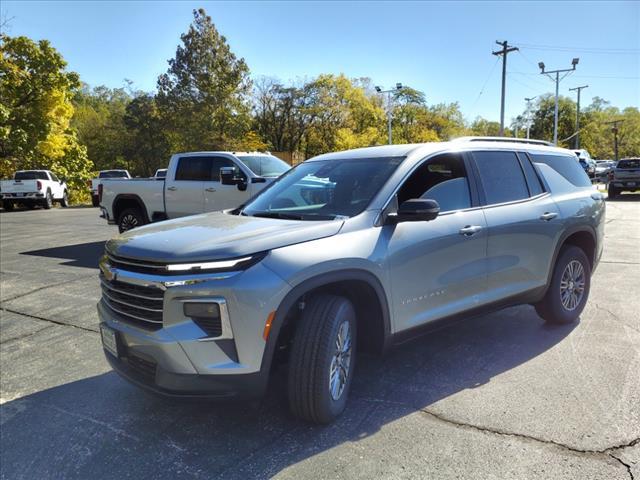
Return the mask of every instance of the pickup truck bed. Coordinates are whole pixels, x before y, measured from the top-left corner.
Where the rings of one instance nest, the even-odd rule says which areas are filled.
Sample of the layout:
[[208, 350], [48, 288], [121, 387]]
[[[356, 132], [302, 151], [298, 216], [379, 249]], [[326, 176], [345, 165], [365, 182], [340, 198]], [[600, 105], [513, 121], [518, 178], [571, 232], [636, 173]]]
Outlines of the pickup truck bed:
[[609, 198], [614, 198], [625, 191], [631, 192], [640, 191], [640, 158], [629, 158], [627, 159], [621, 159], [616, 165], [614, 169], [610, 172], [608, 190], [608, 194]]
[[13, 180], [4, 180], [0, 181], [0, 194], [5, 210], [12, 210], [15, 204], [21, 204], [31, 208], [40, 205], [47, 209], [51, 207], [54, 202], [58, 202], [64, 207], [68, 206], [68, 193], [66, 184], [60, 180], [51, 172], [47, 170], [33, 170], [29, 171], [19, 171], [15, 173]]

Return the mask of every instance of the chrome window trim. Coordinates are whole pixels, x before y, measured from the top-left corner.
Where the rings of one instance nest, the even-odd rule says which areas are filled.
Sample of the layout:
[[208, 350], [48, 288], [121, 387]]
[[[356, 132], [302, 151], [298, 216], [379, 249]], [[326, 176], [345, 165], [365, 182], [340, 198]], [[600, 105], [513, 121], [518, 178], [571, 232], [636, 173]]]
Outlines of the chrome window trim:
[[[221, 322], [221, 327], [222, 331], [220, 336], [200, 338], [197, 340], [201, 342], [206, 342], [227, 339], [234, 339], [233, 332], [229, 316], [227, 303], [225, 298], [220, 296], [215, 296], [211, 297], [200, 297], [178, 298], [174, 299], [182, 303], [215, 303], [219, 306]], [[185, 316], [185, 318], [191, 318], [186, 316]]]

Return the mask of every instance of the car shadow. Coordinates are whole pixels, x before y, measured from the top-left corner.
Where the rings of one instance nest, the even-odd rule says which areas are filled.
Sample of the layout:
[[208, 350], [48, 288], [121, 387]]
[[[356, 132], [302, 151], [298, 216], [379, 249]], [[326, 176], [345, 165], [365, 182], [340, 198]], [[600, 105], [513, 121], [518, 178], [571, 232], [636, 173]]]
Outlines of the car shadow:
[[614, 198], [611, 198], [607, 197], [607, 202], [627, 202], [640, 201], [640, 194], [636, 193], [623, 193], [618, 195]]
[[242, 402], [222, 403], [169, 401], [141, 392], [111, 372], [62, 385], [7, 402], [1, 406], [3, 447], [0, 456], [6, 478], [43, 478], [49, 475], [58, 478], [176, 478], [184, 476], [210, 478], [268, 478], [289, 467], [340, 445], [357, 443], [381, 430], [384, 426], [466, 390], [471, 391], [489, 383], [497, 376], [526, 363], [566, 338], [577, 324], [549, 327], [526, 305], [461, 322], [406, 344], [384, 357], [358, 356], [355, 379], [346, 411], [336, 422], [327, 426], [310, 425], [292, 418], [286, 407], [286, 367], [274, 372], [267, 396], [257, 404]]
[[58, 258], [69, 261], [61, 263], [62, 265], [97, 269], [99, 258], [104, 254], [104, 249], [105, 241], [97, 241], [85, 243], [37, 250], [19, 253], [22, 255], [27, 255], [51, 258]]

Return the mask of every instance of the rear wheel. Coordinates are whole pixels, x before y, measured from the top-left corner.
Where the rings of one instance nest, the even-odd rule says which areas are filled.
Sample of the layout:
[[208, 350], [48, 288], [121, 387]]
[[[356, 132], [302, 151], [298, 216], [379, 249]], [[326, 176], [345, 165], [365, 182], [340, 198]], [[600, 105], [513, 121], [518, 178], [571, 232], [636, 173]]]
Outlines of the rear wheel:
[[47, 191], [43, 205], [45, 209], [51, 209], [53, 205], [53, 198], [50, 190], [47, 190]]
[[68, 196], [68, 192], [65, 190], [63, 194], [63, 196], [60, 202], [60, 205], [64, 208], [68, 207], [69, 205]]
[[128, 208], [123, 211], [120, 215], [118, 220], [118, 224], [119, 232], [122, 233], [124, 232], [145, 224], [145, 222], [141, 212], [138, 208]]
[[302, 314], [294, 336], [289, 365], [289, 377], [288, 382], [289, 402], [292, 413], [299, 418], [315, 423], [326, 424], [337, 418], [345, 408], [354, 370], [356, 339], [356, 318], [354, 308], [350, 301], [343, 297], [320, 293], [309, 300]]
[[9, 201], [3, 201], [3, 207], [5, 211], [11, 211], [14, 209], [14, 205], [13, 202]]
[[564, 324], [571, 323], [577, 319], [586, 305], [590, 289], [591, 268], [588, 258], [582, 249], [572, 245], [568, 245], [562, 248], [555, 266], [550, 286], [543, 300], [535, 306], [537, 312], [547, 323]]

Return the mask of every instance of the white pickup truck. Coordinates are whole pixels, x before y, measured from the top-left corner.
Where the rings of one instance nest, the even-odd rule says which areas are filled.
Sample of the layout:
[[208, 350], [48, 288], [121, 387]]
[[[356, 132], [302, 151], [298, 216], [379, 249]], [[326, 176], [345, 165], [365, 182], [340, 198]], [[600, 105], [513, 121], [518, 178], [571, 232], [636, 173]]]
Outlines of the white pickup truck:
[[193, 152], [176, 154], [171, 157], [164, 181], [153, 179], [110, 180], [102, 183], [98, 187], [101, 216], [107, 220], [109, 224], [117, 224], [120, 232], [152, 222], [212, 211], [217, 211], [235, 207], [242, 204], [290, 168], [288, 164], [276, 157], [263, 153], [217, 152]]
[[91, 180], [91, 190], [92, 204], [95, 208], [99, 206], [98, 186], [104, 179], [130, 179], [132, 178], [130, 174], [127, 170], [123, 169], [114, 169], [110, 170], [103, 170], [99, 172], [98, 177]]
[[14, 204], [22, 204], [29, 208], [35, 208], [35, 206], [40, 205], [46, 209], [50, 209], [54, 202], [58, 202], [62, 207], [68, 207], [68, 189], [66, 183], [58, 178], [54, 173], [48, 170], [22, 170], [15, 172], [13, 180], [6, 180], [0, 181], [0, 193], [4, 209], [8, 211], [13, 210]]

